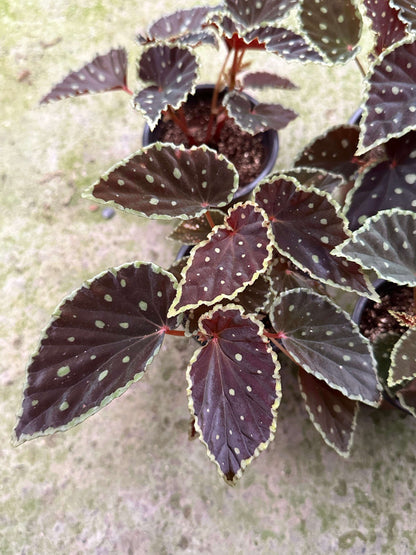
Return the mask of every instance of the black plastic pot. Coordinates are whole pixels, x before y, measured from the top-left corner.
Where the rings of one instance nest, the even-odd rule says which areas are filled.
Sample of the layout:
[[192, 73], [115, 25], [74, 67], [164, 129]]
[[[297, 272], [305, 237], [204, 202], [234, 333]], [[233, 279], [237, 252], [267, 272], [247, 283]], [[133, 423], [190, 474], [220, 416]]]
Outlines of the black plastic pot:
[[[260, 133], [263, 146], [265, 150], [265, 155], [262, 168], [260, 174], [250, 183], [238, 189], [234, 196], [234, 200], [245, 200], [260, 181], [266, 177], [273, 169], [278, 155], [279, 147], [278, 133], [273, 130], [269, 130]], [[196, 92], [188, 97], [187, 103], [192, 103], [205, 98], [210, 101], [214, 89], [214, 85], [200, 85], [196, 87]], [[157, 125], [152, 132], [147, 124], [144, 127], [142, 142], [144, 147], [161, 139], [161, 131]], [[248, 95], [245, 96], [256, 106], [257, 101]], [[224, 96], [226, 91], [224, 91], [220, 94], [220, 98]]]
[[[366, 309], [371, 307], [376, 303], [371, 300], [364, 297], [360, 297], [356, 304], [352, 314], [352, 319], [359, 327], [364, 312]], [[382, 279], [377, 279], [373, 284], [374, 287], [379, 296], [382, 296], [388, 292], [388, 291], [397, 286], [394, 284]], [[410, 415], [410, 412], [402, 406], [397, 398], [390, 395], [387, 391], [383, 389], [383, 399], [391, 405], [396, 408]]]

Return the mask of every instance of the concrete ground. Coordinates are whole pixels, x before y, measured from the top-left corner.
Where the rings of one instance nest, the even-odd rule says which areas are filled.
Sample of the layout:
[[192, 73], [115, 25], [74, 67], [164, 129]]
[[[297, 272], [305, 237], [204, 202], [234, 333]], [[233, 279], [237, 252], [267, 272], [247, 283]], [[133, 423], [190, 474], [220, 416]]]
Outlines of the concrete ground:
[[[289, 554], [410, 554], [416, 552], [414, 493], [416, 452], [415, 442], [416, 422], [394, 411], [361, 410], [352, 456], [346, 461], [327, 447], [309, 422], [298, 392], [287, 376], [275, 442], [248, 469], [237, 487], [230, 488], [220, 480], [201, 443], [187, 441], [188, 413], [185, 391], [185, 367], [195, 345], [179, 338], [168, 338], [146, 377], [94, 417], [69, 432], [29, 442], [15, 449], [9, 441], [20, 404], [27, 360], [37, 343], [41, 331], [59, 300], [87, 278], [129, 260], [151, 260], [168, 267], [179, 246], [164, 238], [173, 226], [168, 223], [150, 222], [120, 213], [106, 221], [80, 193], [113, 163], [140, 147], [143, 119], [130, 108], [128, 96], [120, 92], [38, 107], [38, 101], [63, 75], [113, 46], [124, 45], [135, 55], [134, 34], [155, 17], [173, 9], [172, 0], [18, 0], [0, 0], [0, 73], [1, 169], [0, 264], [1, 280], [0, 345], [0, 551], [1, 555], [98, 554]], [[360, 77], [355, 65], [332, 69], [275, 63], [277, 69], [300, 85], [298, 92], [265, 94], [303, 115], [280, 134], [281, 144], [278, 167], [288, 167], [299, 148], [327, 127], [345, 121], [359, 103]], [[210, 50], [200, 51], [206, 67], [200, 80], [210, 81], [217, 65]], [[130, 73], [130, 85], [134, 88], [134, 61]], [[271, 58], [258, 57], [265, 69]]]

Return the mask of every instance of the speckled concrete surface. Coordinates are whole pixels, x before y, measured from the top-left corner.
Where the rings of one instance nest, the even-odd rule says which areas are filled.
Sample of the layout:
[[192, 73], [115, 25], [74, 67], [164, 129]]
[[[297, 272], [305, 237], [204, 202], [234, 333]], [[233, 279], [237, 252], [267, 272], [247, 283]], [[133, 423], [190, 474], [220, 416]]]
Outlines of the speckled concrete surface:
[[[150, 260], [168, 266], [178, 246], [164, 239], [171, 226], [120, 214], [106, 221], [81, 198], [82, 189], [115, 162], [139, 147], [143, 120], [131, 110], [125, 94], [121, 92], [38, 107], [38, 99], [70, 69], [77, 68], [97, 53], [122, 44], [135, 53], [134, 34], [153, 18], [172, 9], [174, 1], [90, 0], [0, 0], [0, 38], [1, 202], [0, 231], [1, 246], [0, 383], [0, 554], [165, 554], [184, 553], [247, 554], [410, 554], [416, 552], [415, 513], [413, 498], [416, 455], [415, 442], [416, 422], [397, 413], [362, 410], [351, 459], [342, 460], [324, 444], [309, 422], [290, 377], [286, 376], [276, 441], [249, 467], [239, 485], [232, 489], [222, 482], [199, 441], [187, 441], [188, 414], [184, 371], [194, 345], [170, 337], [144, 379], [94, 417], [69, 432], [30, 442], [16, 449], [11, 446], [10, 437], [21, 398], [25, 365], [51, 312], [60, 299], [83, 281], [104, 269], [133, 259]], [[344, 121], [359, 103], [359, 72], [352, 66], [332, 69], [275, 64], [301, 87], [281, 99], [303, 115], [281, 134], [280, 167], [288, 167], [298, 149], [327, 126]], [[201, 78], [208, 81], [215, 67], [211, 51], [200, 51], [208, 66]]]

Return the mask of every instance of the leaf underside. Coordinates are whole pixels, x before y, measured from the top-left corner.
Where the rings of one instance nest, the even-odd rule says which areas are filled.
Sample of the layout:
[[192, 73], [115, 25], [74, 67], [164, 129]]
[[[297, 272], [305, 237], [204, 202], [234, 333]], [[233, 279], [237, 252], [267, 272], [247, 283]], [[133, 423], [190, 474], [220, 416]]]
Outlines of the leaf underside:
[[198, 64], [195, 56], [189, 48], [177, 46], [162, 45], [150, 46], [141, 56], [138, 67], [138, 77], [149, 86], [136, 94], [132, 103], [143, 113], [150, 129], [154, 129], [162, 114], [169, 106], [176, 109], [187, 99], [188, 95], [194, 93], [198, 70]]
[[164, 338], [164, 325], [174, 329], [178, 324], [177, 319], [167, 318], [167, 312], [173, 298], [176, 284], [172, 275], [152, 264], [132, 263], [105, 272], [87, 282], [64, 301], [55, 312], [27, 369], [27, 380], [20, 418], [15, 429], [16, 439], [20, 442], [39, 436], [66, 429], [81, 422], [120, 395], [134, 382], [139, 380], [159, 350]]
[[416, 42], [395, 45], [392, 49], [387, 50], [380, 60], [375, 63], [369, 76], [363, 115], [360, 123], [361, 131], [359, 153], [364, 152], [380, 144], [393, 137], [399, 137], [416, 127]]
[[416, 213], [397, 209], [383, 211], [368, 219], [364, 225], [353, 233], [352, 237], [347, 240], [337, 248], [335, 252], [341, 254], [349, 260], [359, 263], [363, 268], [374, 270], [380, 278], [402, 285], [416, 286], [416, 260], [414, 254], [414, 246], [416, 239]]
[[356, 55], [358, 50], [357, 47], [361, 34], [362, 26], [362, 21], [359, 10], [352, 0], [337, 1], [331, 0], [301, 0], [300, 20], [303, 30], [308, 36], [327, 61], [333, 63], [344, 63]]
[[283, 332], [284, 336], [281, 340], [283, 345], [293, 358], [302, 368], [352, 400], [360, 401], [376, 407], [381, 399], [375, 368], [375, 363], [369, 343], [359, 332], [358, 328], [346, 313], [325, 297], [304, 289], [296, 289], [281, 294], [270, 314], [272, 324], [276, 332]]
[[296, 113], [277, 104], [268, 104], [260, 103], [255, 105], [245, 96], [237, 92], [232, 92], [225, 96], [223, 103], [226, 106], [230, 116], [235, 120], [242, 129], [253, 135], [265, 131], [269, 129], [280, 130], [287, 126], [293, 120], [297, 117]]
[[244, 75], [243, 80], [244, 87], [261, 88], [271, 87], [274, 88], [290, 90], [299, 88], [288, 79], [272, 73], [266, 72], [252, 72]]
[[70, 73], [63, 81], [58, 84], [46, 95], [41, 99], [40, 103], [46, 103], [72, 97], [88, 94], [124, 89], [126, 88], [127, 72], [127, 51], [123, 48], [113, 49], [104, 55], [97, 55], [92, 61], [76, 71]]
[[138, 151], [112, 168], [87, 191], [94, 199], [104, 201], [122, 209], [133, 212], [141, 216], [168, 219], [176, 218], [185, 219], [194, 218], [206, 212], [209, 207], [225, 206], [230, 203], [238, 186], [238, 175], [233, 165], [226, 158], [204, 145], [186, 150], [183, 146], [161, 143], [155, 143]]
[[348, 456], [351, 450], [359, 406], [358, 402], [347, 398], [338, 391], [328, 386], [325, 382], [317, 379], [312, 375], [299, 368], [299, 381], [301, 392], [305, 402], [306, 409], [313, 424], [328, 445], [335, 449], [342, 456]]
[[255, 198], [258, 205], [265, 210], [271, 222], [278, 250], [283, 255], [289, 257], [292, 262], [312, 277], [330, 285], [348, 290], [353, 290], [362, 295], [370, 294], [368, 284], [358, 265], [345, 260], [338, 259], [331, 254], [331, 250], [347, 238], [346, 225], [344, 220], [338, 215], [336, 206], [329, 200], [325, 194], [313, 189], [304, 188], [294, 180], [289, 178], [282, 177], [263, 182], [256, 191]]
[[364, 0], [364, 5], [366, 9], [366, 15], [370, 18], [373, 31], [376, 33], [376, 44], [374, 48], [375, 55], [380, 55], [384, 50], [405, 37], [406, 33], [406, 25], [399, 18], [399, 10], [391, 5], [391, 0], [377, 0], [377, 9], [375, 9], [374, 0]]
[[200, 329], [207, 341], [206, 345], [196, 351], [187, 370], [189, 403], [191, 413], [195, 418], [195, 427], [207, 449], [208, 455], [217, 465], [220, 475], [231, 485], [235, 483], [249, 463], [265, 449], [273, 438], [276, 427], [276, 412], [281, 396], [279, 372], [280, 367], [277, 357], [266, 340], [262, 336], [263, 326], [253, 318], [243, 315], [241, 309], [233, 304], [225, 307], [218, 306], [200, 318]]
[[198, 244], [192, 251], [178, 288], [177, 294], [171, 308], [173, 314], [196, 307], [201, 304], [211, 305], [224, 298], [232, 299], [247, 286], [253, 283], [259, 275], [265, 272], [272, 253], [272, 237], [264, 213], [252, 204], [248, 202], [243, 204], [237, 204], [231, 209], [223, 225], [215, 227], [207, 240]]

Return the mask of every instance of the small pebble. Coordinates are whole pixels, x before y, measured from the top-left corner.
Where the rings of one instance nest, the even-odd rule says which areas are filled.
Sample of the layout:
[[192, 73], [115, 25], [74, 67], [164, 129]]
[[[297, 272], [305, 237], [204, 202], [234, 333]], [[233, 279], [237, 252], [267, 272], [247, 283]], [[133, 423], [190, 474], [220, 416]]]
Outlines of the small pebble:
[[115, 211], [114, 208], [104, 208], [102, 211], [102, 217], [105, 219], [110, 219], [115, 215]]

